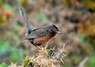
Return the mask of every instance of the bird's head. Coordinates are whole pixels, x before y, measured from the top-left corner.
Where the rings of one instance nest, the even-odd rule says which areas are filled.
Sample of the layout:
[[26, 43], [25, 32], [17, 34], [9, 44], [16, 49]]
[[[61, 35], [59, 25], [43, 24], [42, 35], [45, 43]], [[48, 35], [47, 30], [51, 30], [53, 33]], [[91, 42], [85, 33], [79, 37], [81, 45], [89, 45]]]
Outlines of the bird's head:
[[49, 32], [53, 34], [55, 34], [59, 32], [58, 26], [57, 28], [53, 23], [53, 25], [49, 25], [48, 28]]

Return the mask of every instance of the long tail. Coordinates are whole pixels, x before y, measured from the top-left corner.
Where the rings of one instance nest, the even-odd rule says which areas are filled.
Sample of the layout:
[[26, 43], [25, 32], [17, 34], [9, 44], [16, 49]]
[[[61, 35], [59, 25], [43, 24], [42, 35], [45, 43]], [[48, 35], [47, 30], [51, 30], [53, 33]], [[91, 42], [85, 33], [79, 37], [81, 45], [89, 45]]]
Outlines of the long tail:
[[26, 25], [26, 33], [27, 35], [31, 33], [32, 30], [31, 29], [30, 25], [28, 23], [27, 18], [24, 12], [21, 8], [20, 6], [19, 9], [19, 10], [22, 17], [23, 18]]

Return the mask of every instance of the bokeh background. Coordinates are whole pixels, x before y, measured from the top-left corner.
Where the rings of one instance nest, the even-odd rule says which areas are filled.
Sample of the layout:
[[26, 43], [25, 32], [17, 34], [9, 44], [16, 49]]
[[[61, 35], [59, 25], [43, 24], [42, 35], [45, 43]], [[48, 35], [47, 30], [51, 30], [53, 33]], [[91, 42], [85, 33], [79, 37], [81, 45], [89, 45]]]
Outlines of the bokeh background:
[[22, 64], [20, 63], [24, 58], [24, 57], [28, 55], [28, 56], [32, 54], [33, 50], [36, 47], [30, 48], [29, 44], [31, 44], [27, 41], [24, 41], [23, 38], [25, 35], [25, 31], [26, 27], [25, 26], [24, 21], [20, 15], [18, 8], [20, 6], [22, 7], [27, 16], [29, 23], [30, 24], [32, 29], [41, 27], [48, 24], [54, 24], [59, 28], [62, 33], [63, 34], [58, 34], [48, 42], [50, 48], [51, 47], [55, 46], [60, 47], [62, 47], [63, 44], [65, 44], [65, 48], [64, 52], [67, 56], [65, 57], [63, 61], [64, 61], [63, 67], [95, 67], [95, 0], [0, 0], [0, 59], [1, 67], [5, 64], [9, 65], [11, 62], [19, 64]]

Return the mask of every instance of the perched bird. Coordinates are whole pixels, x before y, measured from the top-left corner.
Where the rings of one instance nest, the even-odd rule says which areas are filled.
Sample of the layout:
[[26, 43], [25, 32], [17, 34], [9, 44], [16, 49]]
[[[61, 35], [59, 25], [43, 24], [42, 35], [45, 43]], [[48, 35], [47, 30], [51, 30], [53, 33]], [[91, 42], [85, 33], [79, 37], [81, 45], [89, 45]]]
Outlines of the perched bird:
[[21, 16], [22, 16], [26, 25], [26, 30], [27, 36], [26, 34], [25, 39], [29, 40], [29, 42], [35, 46], [37, 46], [41, 45], [46, 42], [53, 37], [59, 32], [59, 30], [54, 24], [50, 25], [47, 25], [40, 28], [34, 29], [32, 30], [29, 25], [25, 14], [21, 8], [19, 8]]

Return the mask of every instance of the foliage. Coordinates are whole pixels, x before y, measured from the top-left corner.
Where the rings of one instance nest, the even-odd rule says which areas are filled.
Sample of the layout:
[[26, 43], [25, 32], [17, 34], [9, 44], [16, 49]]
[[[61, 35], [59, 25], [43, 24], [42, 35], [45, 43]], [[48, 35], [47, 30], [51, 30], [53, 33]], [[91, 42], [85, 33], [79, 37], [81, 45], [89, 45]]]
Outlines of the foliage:
[[4, 40], [0, 40], [0, 55], [2, 55], [6, 54], [9, 50], [8, 51], [9, 46], [9, 42]]
[[88, 67], [94, 67], [95, 65], [95, 54], [93, 54], [89, 56], [89, 60], [86, 62], [85, 66]]
[[26, 56], [23, 61], [23, 62], [22, 66], [25, 67], [29, 67], [29, 63], [30, 59], [28, 56]]
[[13, 8], [12, 10], [13, 7], [9, 4], [1, 4], [0, 7], [0, 26], [4, 26], [8, 25], [8, 21], [11, 16], [12, 18], [13, 12]]
[[7, 67], [7, 64], [3, 63], [1, 65], [0, 63], [0, 67]]
[[[22, 42], [23, 35], [24, 37], [25, 29], [24, 24], [22, 20], [19, 16], [18, 5], [16, 4], [22, 5], [23, 8], [25, 8], [27, 17], [31, 22], [28, 24], [32, 25], [34, 25], [30, 27], [37, 26], [34, 28], [39, 28], [40, 24], [42, 26], [49, 22], [50, 23], [52, 24], [53, 23], [57, 25], [62, 31], [62, 33], [60, 36], [59, 34], [53, 39], [51, 39], [50, 46], [50, 48], [53, 46], [57, 45], [59, 47], [65, 43], [66, 43], [66, 50], [67, 56], [66, 60], [64, 59], [58, 61], [60, 61], [64, 60], [64, 65], [63, 63], [59, 63], [62, 65], [66, 67], [74, 67], [76, 64], [76, 66], [81, 63], [81, 60], [83, 60], [84, 56], [89, 56], [89, 58], [85, 64], [85, 67], [94, 67], [95, 65], [95, 25], [95, 0], [43, 0], [45, 1], [39, 0], [13, 0], [0, 0], [0, 62], [3, 64], [0, 64], [0, 67], [9, 67], [7, 66], [14, 67], [18, 67], [18, 65], [28, 67], [31, 65], [37, 66], [38, 65], [39, 67], [39, 64], [45, 65], [46, 63], [51, 65], [51, 64], [55, 65], [53, 62], [55, 57], [56, 58], [59, 59], [60, 52], [57, 52], [57, 50], [53, 51], [57, 53], [54, 54], [58, 56], [53, 56], [53, 59], [48, 52], [49, 52], [47, 48], [43, 48], [43, 47], [39, 49], [37, 48], [39, 50], [38, 53], [33, 54], [33, 56], [27, 56], [28, 54], [28, 51], [32, 54], [31, 50], [34, 48], [28, 48], [30, 47], [27, 42], [23, 43]], [[10, 65], [10, 62], [14, 62], [12, 63]], [[23, 59], [24, 56], [26, 56], [25, 58]], [[61, 58], [63, 55], [60, 56], [60, 57]], [[20, 61], [24, 60], [23, 61], [23, 62]], [[51, 45], [52, 43], [53, 45]], [[27, 53], [25, 53], [26, 51]], [[40, 62], [41, 61], [43, 62]], [[6, 64], [7, 63], [9, 64]]]
[[17, 63], [15, 62], [20, 61], [20, 57], [21, 58], [19, 50], [16, 48], [12, 48], [11, 51], [12, 51], [10, 57], [9, 57], [12, 62]]

